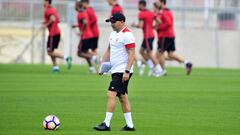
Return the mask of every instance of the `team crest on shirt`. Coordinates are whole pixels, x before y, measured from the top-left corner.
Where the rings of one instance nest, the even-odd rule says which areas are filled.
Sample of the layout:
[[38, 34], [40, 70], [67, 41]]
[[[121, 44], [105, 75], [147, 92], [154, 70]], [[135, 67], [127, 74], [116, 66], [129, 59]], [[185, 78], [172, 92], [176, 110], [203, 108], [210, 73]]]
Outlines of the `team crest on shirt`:
[[119, 38], [116, 38], [116, 42], [120, 41], [119, 40]]

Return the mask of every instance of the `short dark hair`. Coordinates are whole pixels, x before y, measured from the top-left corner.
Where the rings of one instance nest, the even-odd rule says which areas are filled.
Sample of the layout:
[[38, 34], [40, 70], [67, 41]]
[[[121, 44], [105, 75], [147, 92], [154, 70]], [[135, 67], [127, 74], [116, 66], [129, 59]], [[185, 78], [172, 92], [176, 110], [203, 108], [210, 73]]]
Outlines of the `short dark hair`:
[[167, 2], [167, 0], [160, 0], [161, 3], [162, 1], [165, 5]]
[[78, 0], [76, 2], [76, 6], [80, 8], [82, 8], [82, 1]]
[[159, 8], [159, 5], [158, 7], [157, 2], [154, 2], [153, 5], [154, 7]]
[[144, 0], [139, 0], [139, 4], [141, 4], [145, 6], [147, 5], [146, 1]]
[[44, 1], [48, 1], [50, 5], [52, 4], [52, 0], [46, 0]]
[[81, 2], [84, 2], [89, 3], [89, 0], [81, 0]]

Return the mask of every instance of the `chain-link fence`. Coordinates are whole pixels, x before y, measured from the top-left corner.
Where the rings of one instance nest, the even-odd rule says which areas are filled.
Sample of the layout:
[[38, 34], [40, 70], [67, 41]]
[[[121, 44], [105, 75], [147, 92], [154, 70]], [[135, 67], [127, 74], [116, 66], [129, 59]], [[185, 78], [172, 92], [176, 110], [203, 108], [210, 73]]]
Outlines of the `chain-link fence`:
[[[240, 67], [240, 4], [239, 0], [168, 0], [167, 6], [173, 11], [174, 15], [177, 40], [177, 52], [191, 59], [197, 66], [214, 67]], [[0, 62], [3, 63], [15, 62], [32, 63], [48, 63], [49, 61], [48, 57], [45, 57], [45, 50], [46, 34], [42, 33], [43, 32], [38, 33], [38, 29], [43, 21], [43, 4], [41, 0], [0, 0]], [[65, 45], [61, 49], [66, 51], [68, 55], [76, 56], [76, 50], [79, 38], [76, 36], [74, 31], [69, 27], [76, 22], [76, 13], [74, 7], [74, 0], [53, 0], [53, 6], [56, 8], [60, 15], [61, 21], [60, 25], [63, 33], [61, 45]], [[110, 15], [110, 7], [107, 2], [107, 0], [90, 0], [93, 7], [96, 11], [98, 17], [101, 35], [99, 45], [99, 51], [101, 55], [106, 47], [108, 36], [111, 29], [104, 21]], [[138, 12], [137, 7], [138, 0], [119, 0], [119, 2], [124, 8], [127, 19], [127, 25], [137, 21], [137, 16]], [[142, 36], [140, 30], [132, 29], [137, 39], [137, 43], [140, 44]], [[152, 3], [156, 0], [148, 0], [148, 8], [152, 9]], [[82, 62], [79, 59], [76, 63]], [[14, 52], [14, 56], [9, 52]]]

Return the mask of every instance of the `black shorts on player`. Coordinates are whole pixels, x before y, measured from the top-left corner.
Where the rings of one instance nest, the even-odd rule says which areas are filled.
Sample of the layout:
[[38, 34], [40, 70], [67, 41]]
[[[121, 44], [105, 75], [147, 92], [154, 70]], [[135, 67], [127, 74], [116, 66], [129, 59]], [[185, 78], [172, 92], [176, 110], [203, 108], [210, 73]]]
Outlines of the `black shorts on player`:
[[132, 75], [132, 73], [130, 73], [129, 78], [129, 80], [124, 82], [122, 82], [123, 73], [116, 73], [112, 74], [112, 81], [110, 83], [108, 90], [111, 91], [115, 91], [117, 94], [117, 96], [128, 94], [128, 84], [130, 79]]
[[154, 38], [147, 38], [149, 39], [144, 39], [142, 43], [141, 47], [148, 51], [152, 51], [153, 47], [153, 44]]
[[175, 38], [174, 37], [170, 38], [166, 38], [168, 37], [164, 38], [160, 38], [158, 41], [158, 50], [159, 52], [163, 52], [167, 51], [168, 52], [172, 51], [172, 52], [176, 50], [175, 47]]
[[81, 39], [78, 47], [78, 53], [83, 53], [81, 52], [86, 53], [90, 50], [88, 49], [91, 49], [91, 42], [92, 44], [91, 39], [83, 39], [82, 41]]
[[91, 50], [93, 51], [97, 49], [98, 47], [98, 39], [100, 38], [96, 37], [93, 37], [95, 38], [91, 38]]
[[57, 49], [59, 45], [61, 35], [60, 37], [60, 33], [59, 35], [52, 36], [48, 36], [47, 47], [47, 51], [49, 52], [53, 52], [55, 48], [56, 49]]

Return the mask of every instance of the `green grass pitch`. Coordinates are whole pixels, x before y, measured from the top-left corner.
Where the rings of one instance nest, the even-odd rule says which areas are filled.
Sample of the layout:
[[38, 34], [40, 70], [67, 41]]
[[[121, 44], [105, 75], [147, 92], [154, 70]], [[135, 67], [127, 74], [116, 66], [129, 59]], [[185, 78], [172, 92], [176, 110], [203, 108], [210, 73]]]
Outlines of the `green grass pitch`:
[[[132, 111], [134, 123], [137, 130], [136, 132], [124, 132], [118, 131], [126, 124], [120, 108], [120, 104], [118, 102], [111, 124], [112, 131], [108, 132], [98, 132], [93, 130], [92, 127], [102, 122], [105, 116], [106, 104], [106, 94], [110, 79], [110, 76], [100, 76], [87, 73], [87, 66], [74, 66], [72, 70], [68, 71], [65, 66], [61, 66], [62, 70], [60, 74], [51, 74], [51, 66], [43, 65], [0, 65], [0, 135], [122, 135], [126, 134], [143, 135], [240, 135], [240, 70], [195, 68], [192, 75], [188, 77], [185, 74], [184, 69], [180, 68], [168, 68], [168, 76], [161, 78], [139, 77], [136, 73], [133, 77], [129, 85], [129, 96], [132, 107]], [[50, 114], [55, 114], [60, 118], [61, 126], [59, 130], [55, 131], [47, 131], [43, 129], [42, 124], [44, 117]]]

